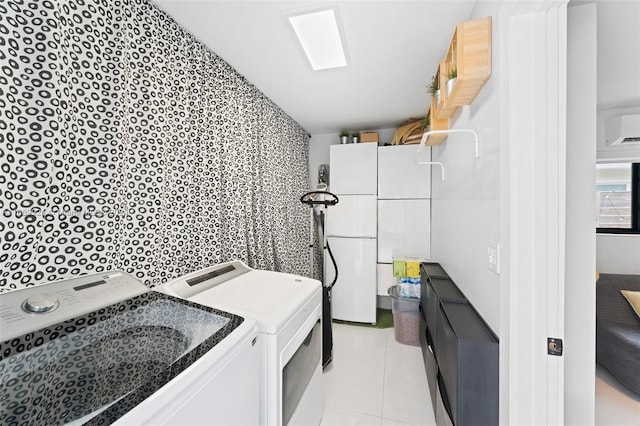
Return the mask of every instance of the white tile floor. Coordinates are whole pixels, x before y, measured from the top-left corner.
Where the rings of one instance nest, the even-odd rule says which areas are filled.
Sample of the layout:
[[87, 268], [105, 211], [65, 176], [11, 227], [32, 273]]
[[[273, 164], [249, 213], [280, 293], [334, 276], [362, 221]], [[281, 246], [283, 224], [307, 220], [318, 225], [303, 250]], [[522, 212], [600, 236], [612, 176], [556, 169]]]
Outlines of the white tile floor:
[[401, 344], [395, 341], [393, 328], [378, 329], [338, 324], [333, 324], [334, 337], [333, 362], [324, 372], [325, 398], [325, 408], [321, 426], [343, 426], [350, 425], [359, 426], [436, 425], [431, 405], [426, 377], [420, 348]]
[[640, 425], [640, 396], [632, 393], [617, 382], [608, 372], [598, 365], [596, 369], [596, 390], [595, 413], [595, 426], [636, 426]]
[[[376, 329], [333, 323], [334, 340], [333, 363], [324, 371], [325, 405], [321, 426], [364, 426], [435, 425], [420, 348], [400, 344], [395, 341], [393, 329]], [[640, 397], [624, 389], [605, 371], [598, 366], [596, 372], [596, 393], [595, 426], [640, 426]]]

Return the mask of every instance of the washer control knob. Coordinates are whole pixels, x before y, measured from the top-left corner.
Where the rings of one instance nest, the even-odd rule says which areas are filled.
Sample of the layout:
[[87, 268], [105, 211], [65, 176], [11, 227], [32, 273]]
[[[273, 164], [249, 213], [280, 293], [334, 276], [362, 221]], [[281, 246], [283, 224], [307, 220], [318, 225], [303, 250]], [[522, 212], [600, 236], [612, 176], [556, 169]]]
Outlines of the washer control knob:
[[46, 313], [54, 310], [58, 307], [60, 303], [54, 294], [48, 293], [43, 293], [31, 297], [25, 300], [22, 305], [22, 309], [26, 312], [31, 313]]

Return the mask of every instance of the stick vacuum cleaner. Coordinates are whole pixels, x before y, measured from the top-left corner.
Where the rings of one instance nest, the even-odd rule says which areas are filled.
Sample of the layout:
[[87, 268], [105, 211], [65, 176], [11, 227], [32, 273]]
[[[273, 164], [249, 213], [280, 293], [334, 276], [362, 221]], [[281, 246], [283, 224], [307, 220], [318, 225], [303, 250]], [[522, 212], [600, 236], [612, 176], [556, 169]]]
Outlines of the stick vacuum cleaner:
[[[313, 267], [315, 258], [314, 229], [316, 225], [321, 233], [323, 248], [326, 248], [335, 270], [335, 275], [333, 280], [330, 284], [324, 283], [323, 288], [322, 311], [323, 337], [323, 357], [322, 361], [323, 369], [327, 367], [332, 361], [332, 348], [333, 344], [332, 337], [331, 291], [337, 280], [338, 276], [338, 271], [336, 262], [326, 238], [324, 226], [326, 208], [335, 205], [340, 201], [336, 195], [326, 191], [319, 190], [306, 193], [299, 199], [302, 203], [311, 207], [311, 217], [310, 224], [311, 228], [310, 255], [311, 274], [313, 277]], [[324, 258], [324, 249], [323, 251], [323, 260]], [[326, 187], [325, 185], [318, 185]]]

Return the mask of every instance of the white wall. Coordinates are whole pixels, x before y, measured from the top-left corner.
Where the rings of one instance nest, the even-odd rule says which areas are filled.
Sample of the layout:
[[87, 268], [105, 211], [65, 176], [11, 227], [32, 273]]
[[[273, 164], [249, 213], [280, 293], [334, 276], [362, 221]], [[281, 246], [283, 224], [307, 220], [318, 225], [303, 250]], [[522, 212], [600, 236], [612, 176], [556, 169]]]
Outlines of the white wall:
[[446, 171], [446, 181], [441, 183], [439, 169], [432, 168], [432, 233], [431, 246], [432, 260], [440, 262], [497, 335], [499, 333], [500, 291], [499, 275], [487, 268], [487, 248], [489, 241], [500, 241], [500, 107], [499, 72], [500, 52], [498, 46], [500, 35], [499, 20], [496, 15], [499, 2], [478, 2], [470, 19], [493, 15], [492, 30], [492, 75], [471, 105], [459, 108], [450, 123], [450, 127], [457, 129], [466, 128], [475, 130], [479, 135], [479, 158], [474, 157], [473, 135], [469, 134], [450, 134], [442, 145], [432, 147], [432, 160], [444, 163]]
[[326, 134], [312, 135], [309, 142], [309, 188], [313, 190], [318, 182], [318, 167], [322, 164], [329, 164], [329, 147], [330, 145], [339, 143], [339, 138], [337, 133], [333, 133], [331, 134]]
[[[604, 234], [597, 234], [596, 239], [596, 264], [598, 271], [606, 273], [631, 274], [640, 274], [640, 235]], [[605, 141], [605, 121], [609, 118], [617, 115], [630, 114], [640, 114], [640, 106], [635, 107], [613, 108], [598, 110], [597, 119], [597, 162], [618, 161], [640, 161], [640, 145], [628, 146], [606, 146]]]
[[567, 8], [567, 132], [566, 213], [565, 296], [564, 366], [565, 384], [565, 425], [594, 425], [595, 387], [595, 276], [596, 252], [594, 211], [591, 210], [595, 196], [596, 128], [597, 79], [596, 75], [597, 63], [597, 12], [596, 3]]
[[[318, 166], [321, 164], [329, 164], [329, 145], [340, 144], [338, 132], [334, 133], [328, 134], [320, 134], [312, 135], [309, 144], [309, 180], [310, 188], [314, 190], [318, 180]], [[391, 143], [391, 142], [395, 129], [367, 129], [373, 131], [378, 131], [379, 134], [380, 144]]]
[[627, 274], [640, 274], [640, 235], [608, 234], [598, 234], [596, 238], [596, 267], [598, 271], [604, 273]]

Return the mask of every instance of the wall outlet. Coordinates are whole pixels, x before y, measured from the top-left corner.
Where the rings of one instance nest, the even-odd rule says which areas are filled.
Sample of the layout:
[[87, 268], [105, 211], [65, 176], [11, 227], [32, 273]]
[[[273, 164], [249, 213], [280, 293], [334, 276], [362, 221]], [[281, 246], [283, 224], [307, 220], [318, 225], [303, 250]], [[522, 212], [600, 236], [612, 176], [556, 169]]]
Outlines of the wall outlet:
[[500, 268], [499, 256], [500, 258], [499, 249], [499, 243], [495, 241], [489, 241], [487, 250], [488, 262], [488, 268], [498, 274], [500, 273]]

